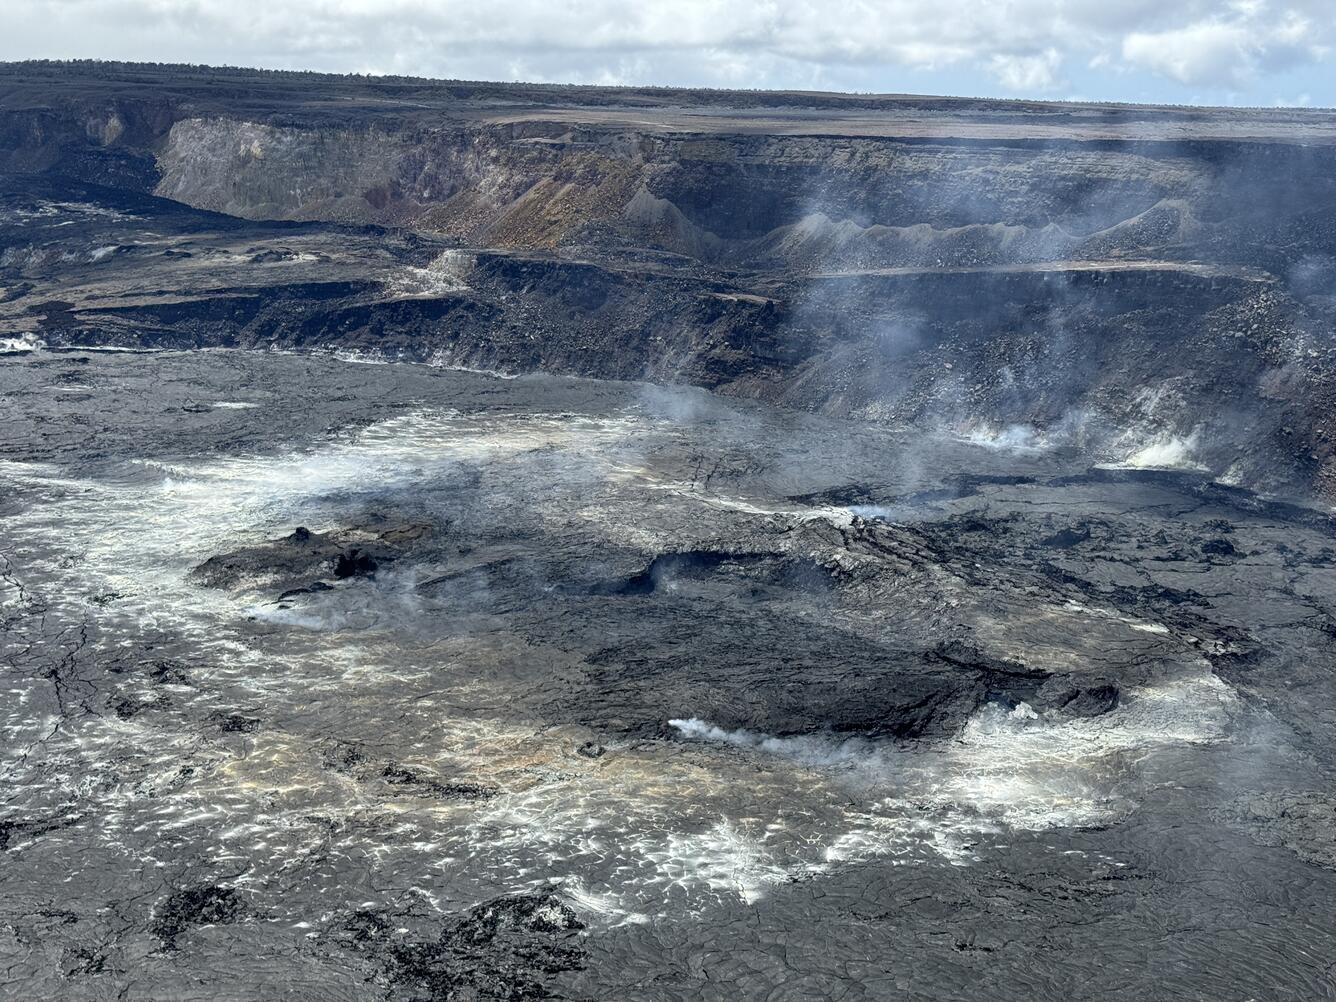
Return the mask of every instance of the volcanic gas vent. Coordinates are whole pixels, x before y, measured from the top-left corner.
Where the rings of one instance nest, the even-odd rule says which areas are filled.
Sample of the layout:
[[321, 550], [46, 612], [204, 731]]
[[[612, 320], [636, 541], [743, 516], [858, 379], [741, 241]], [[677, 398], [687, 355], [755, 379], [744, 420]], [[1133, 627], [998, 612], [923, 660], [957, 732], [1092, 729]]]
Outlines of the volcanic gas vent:
[[[0, 64], [0, 771], [0, 954], [8, 993], [36, 998], [566, 999], [1335, 1000], [1336, 524], [1332, 501], [1336, 117], [1322, 110], [1195, 109], [878, 96], [509, 85], [89, 63]], [[1284, 5], [1234, 4], [1207, 35], [1270, 19], [1298, 38]], [[1283, 60], [1299, 49], [1259, 30], [1243, 48]]]

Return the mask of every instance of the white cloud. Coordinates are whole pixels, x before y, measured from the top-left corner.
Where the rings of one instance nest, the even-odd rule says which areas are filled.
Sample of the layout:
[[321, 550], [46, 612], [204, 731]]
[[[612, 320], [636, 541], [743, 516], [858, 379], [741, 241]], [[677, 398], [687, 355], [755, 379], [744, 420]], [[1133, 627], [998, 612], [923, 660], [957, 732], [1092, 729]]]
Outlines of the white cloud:
[[1252, 74], [1252, 59], [1250, 49], [1254, 43], [1246, 29], [1240, 26], [1206, 22], [1200, 24], [1154, 33], [1133, 32], [1123, 40], [1122, 57], [1129, 63], [1141, 66], [1174, 78], [1185, 84], [1210, 83], [1221, 81], [1237, 84]]
[[[732, 86], [881, 88], [912, 85], [917, 89], [960, 90], [1041, 95], [1072, 87], [1097, 94], [1112, 89], [1186, 87], [1234, 91], [1255, 85], [1263, 102], [1276, 92], [1313, 90], [1311, 81], [1264, 82], [1321, 61], [1335, 33], [1326, 0], [851, 0], [554, 0], [91, 0], [30, 0], [7, 9], [0, 58], [93, 57], [202, 62], [459, 77]], [[1318, 93], [1316, 100], [1336, 101], [1336, 93]]]
[[1318, 35], [1311, 21], [1299, 10], [1288, 9], [1273, 13], [1263, 0], [1241, 0], [1228, 4], [1229, 15], [1208, 17], [1182, 26], [1152, 32], [1134, 31], [1123, 37], [1122, 54], [1125, 63], [1168, 76], [1184, 84], [1229, 87], [1246, 86], [1264, 72], [1278, 72], [1325, 57], [1326, 48], [1317, 42]]
[[1061, 57], [1056, 49], [1051, 48], [1038, 55], [1016, 55], [994, 54], [989, 61], [989, 71], [1006, 89], [1017, 92], [1048, 92], [1060, 84], [1056, 75], [1061, 63]]

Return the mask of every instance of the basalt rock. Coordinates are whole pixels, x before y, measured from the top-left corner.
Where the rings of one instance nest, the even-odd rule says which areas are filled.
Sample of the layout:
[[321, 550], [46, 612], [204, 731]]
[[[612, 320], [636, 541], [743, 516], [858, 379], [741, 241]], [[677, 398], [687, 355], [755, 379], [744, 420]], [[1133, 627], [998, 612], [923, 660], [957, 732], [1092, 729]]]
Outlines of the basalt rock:
[[176, 948], [179, 938], [197, 926], [235, 923], [250, 914], [247, 905], [236, 889], [217, 885], [199, 885], [175, 892], [156, 905], [150, 931], [161, 940], [164, 948], [170, 950]]
[[[0, 326], [44, 341], [141, 347], [235, 346], [352, 352], [517, 373], [538, 371], [687, 383], [806, 410], [1076, 448], [1102, 461], [1201, 466], [1245, 485], [1287, 491], [1325, 490], [1336, 445], [1322, 418], [1336, 400], [1333, 357], [1323, 334], [1335, 315], [1320, 279], [1336, 248], [1321, 220], [1336, 204], [1327, 113], [1053, 105], [1036, 119], [1028, 106], [938, 99], [636, 92], [286, 77], [233, 70], [31, 63], [0, 68], [6, 84], [0, 119], [8, 172], [0, 196]], [[1227, 415], [1210, 406], [1224, 394], [1235, 402]]]
[[1045, 681], [1036, 693], [1036, 707], [1041, 708], [1050, 708], [1079, 717], [1091, 717], [1107, 713], [1117, 707], [1119, 699], [1118, 685], [1106, 680], [1074, 680], [1068, 677], [1056, 676]]
[[562, 88], [85, 63], [0, 65], [0, 775], [0, 944], [7, 990], [35, 998], [184, 997], [698, 999], [1330, 998], [1336, 883], [1330, 834], [1336, 768], [1336, 520], [1332, 515], [1334, 121], [1325, 110], [1168, 109], [893, 97]]
[[329, 589], [330, 585], [319, 578], [326, 577], [338, 581], [354, 578], [372, 577], [381, 566], [391, 564], [415, 546], [420, 554], [432, 531], [429, 525], [382, 523], [316, 534], [301, 526], [283, 538], [211, 557], [195, 568], [192, 574], [204, 586], [218, 588], [262, 588], [278, 592], [279, 600]]

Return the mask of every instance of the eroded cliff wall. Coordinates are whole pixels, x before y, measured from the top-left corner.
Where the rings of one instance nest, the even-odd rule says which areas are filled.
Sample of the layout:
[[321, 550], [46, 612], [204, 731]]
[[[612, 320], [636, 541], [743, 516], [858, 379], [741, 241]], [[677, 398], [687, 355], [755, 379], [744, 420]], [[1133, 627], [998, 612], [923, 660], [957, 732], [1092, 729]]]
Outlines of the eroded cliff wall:
[[992, 438], [1088, 447], [1109, 460], [1159, 450], [1235, 479], [1326, 490], [1336, 477], [1331, 412], [1336, 264], [1336, 117], [1327, 113], [1219, 111], [808, 95], [633, 91], [351, 79], [179, 68], [27, 65], [0, 66], [0, 163], [10, 195], [0, 260], [6, 279], [5, 332], [132, 344], [232, 344], [350, 350], [498, 369], [686, 382], [861, 420], [907, 420]]

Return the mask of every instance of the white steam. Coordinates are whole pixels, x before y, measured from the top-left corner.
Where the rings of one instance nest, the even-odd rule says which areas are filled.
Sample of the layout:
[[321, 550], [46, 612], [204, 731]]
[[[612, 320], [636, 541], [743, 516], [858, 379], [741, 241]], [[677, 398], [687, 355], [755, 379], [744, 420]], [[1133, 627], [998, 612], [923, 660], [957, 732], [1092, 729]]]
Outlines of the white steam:
[[1134, 449], [1117, 465], [1133, 469], [1169, 469], [1201, 471], [1207, 468], [1196, 459], [1199, 442], [1199, 430], [1195, 429], [1188, 435], [1166, 434], [1156, 437]]
[[255, 604], [247, 610], [252, 618], [264, 622], [318, 632], [366, 631], [393, 628], [422, 614], [424, 604], [416, 586], [433, 575], [442, 568], [418, 566], [404, 572], [383, 572], [375, 579], [355, 579], [327, 589], [289, 597], [281, 601]]
[[46, 347], [45, 341], [40, 340], [34, 333], [24, 333], [12, 338], [0, 338], [0, 354], [28, 353]]
[[403, 298], [431, 298], [468, 290], [466, 279], [476, 260], [474, 256], [458, 250], [447, 250], [440, 254], [424, 267], [408, 267], [386, 282], [386, 289], [392, 295]]
[[997, 426], [984, 423], [975, 423], [962, 430], [958, 436], [962, 440], [988, 449], [1020, 453], [1036, 453], [1051, 447], [1048, 438], [1038, 429], [1031, 425], [1016, 423], [1003, 426]]
[[1225, 736], [1237, 700], [1232, 690], [1203, 665], [1202, 670], [1133, 690], [1112, 712], [1093, 718], [1072, 718], [1055, 712], [1037, 713], [1025, 702], [1010, 710], [992, 703], [975, 712], [956, 740], [935, 746], [907, 745], [823, 736], [776, 737], [743, 730], [724, 730], [698, 718], [672, 719], [669, 724], [690, 740], [721, 744], [784, 758], [804, 767], [832, 771], [879, 795], [882, 809], [876, 825], [904, 839], [914, 832], [891, 823], [908, 803], [916, 805], [914, 817], [921, 822], [928, 807], [937, 826], [945, 830], [993, 830], [999, 826], [1032, 830], [1110, 822], [1132, 805], [1137, 786], [1133, 780], [1144, 759], [1171, 747], [1219, 741]]

